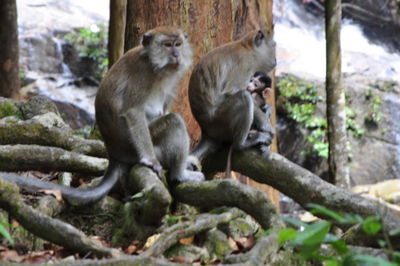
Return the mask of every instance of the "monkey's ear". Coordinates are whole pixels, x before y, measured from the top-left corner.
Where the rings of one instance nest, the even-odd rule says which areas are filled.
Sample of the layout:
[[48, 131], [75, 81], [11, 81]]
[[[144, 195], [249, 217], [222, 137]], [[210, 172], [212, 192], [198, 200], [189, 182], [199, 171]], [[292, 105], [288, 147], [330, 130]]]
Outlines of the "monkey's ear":
[[143, 36], [142, 41], [142, 45], [144, 46], [148, 46], [150, 43], [153, 37], [153, 34], [149, 33], [145, 33]]
[[257, 33], [257, 35], [255, 37], [254, 42], [257, 47], [259, 47], [261, 45], [264, 38], [264, 34], [260, 29]]

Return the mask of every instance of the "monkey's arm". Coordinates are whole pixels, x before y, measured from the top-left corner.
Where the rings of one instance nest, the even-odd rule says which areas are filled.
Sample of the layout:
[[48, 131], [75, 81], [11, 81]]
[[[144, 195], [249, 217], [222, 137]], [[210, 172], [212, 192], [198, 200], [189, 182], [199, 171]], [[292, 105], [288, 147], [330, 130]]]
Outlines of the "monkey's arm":
[[123, 120], [126, 126], [126, 129], [129, 135], [129, 143], [132, 147], [132, 151], [134, 151], [138, 157], [139, 163], [151, 168], [154, 172], [160, 176], [162, 168], [160, 164], [156, 158], [147, 119], [145, 113], [142, 108], [131, 108], [122, 115]]

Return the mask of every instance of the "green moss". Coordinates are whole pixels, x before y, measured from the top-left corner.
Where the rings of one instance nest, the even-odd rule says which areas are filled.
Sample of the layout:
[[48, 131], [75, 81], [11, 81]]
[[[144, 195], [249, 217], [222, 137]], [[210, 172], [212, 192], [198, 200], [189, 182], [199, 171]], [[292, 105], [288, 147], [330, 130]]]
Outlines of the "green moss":
[[323, 97], [319, 95], [317, 86], [313, 84], [291, 76], [287, 76], [280, 80], [277, 85], [279, 98], [277, 102], [280, 102], [284, 112], [289, 117], [311, 132], [307, 138], [307, 140], [311, 145], [311, 149], [303, 151], [304, 153], [311, 154], [316, 154], [321, 157], [326, 158], [328, 157], [327, 128], [327, 124], [326, 119], [316, 116], [316, 109], [317, 103], [323, 101]]
[[21, 118], [22, 116], [20, 111], [18, 107], [15, 106], [12, 102], [7, 100], [2, 100], [4, 101], [0, 101], [0, 119], [6, 117], [10, 116], [14, 116], [18, 118]]

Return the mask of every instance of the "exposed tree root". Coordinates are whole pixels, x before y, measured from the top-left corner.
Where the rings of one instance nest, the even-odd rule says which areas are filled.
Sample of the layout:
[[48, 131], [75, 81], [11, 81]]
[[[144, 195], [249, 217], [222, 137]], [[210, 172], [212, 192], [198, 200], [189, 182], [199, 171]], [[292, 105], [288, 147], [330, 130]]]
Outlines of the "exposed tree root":
[[49, 241], [58, 245], [63, 246], [72, 251], [78, 252], [82, 254], [91, 254], [100, 257], [104, 257], [121, 256], [120, 252], [114, 249], [106, 248], [89, 239], [85, 234], [74, 227], [59, 220], [51, 218], [33, 209], [25, 204], [20, 196], [18, 187], [13, 184], [7, 182], [0, 178], [0, 207], [4, 209], [24, 227], [29, 231], [45, 240]]
[[[365, 198], [326, 182], [317, 176], [280, 155], [269, 151], [262, 153], [254, 149], [250, 150], [235, 152], [232, 157], [232, 169], [252, 178], [258, 182], [270, 185], [293, 199], [302, 206], [307, 209], [307, 203], [316, 203], [340, 213], [354, 213], [365, 217], [377, 215], [382, 217], [382, 223], [384, 231], [388, 232], [400, 227], [400, 221], [396, 216], [392, 214], [390, 209], [386, 209]], [[227, 150], [224, 150], [207, 157], [202, 168], [208, 172], [223, 171], [226, 158]]]
[[253, 216], [261, 226], [266, 229], [274, 227], [277, 228], [282, 226], [282, 222], [277, 217], [275, 208], [263, 192], [251, 187], [242, 184], [236, 180], [226, 179], [219, 179], [221, 180], [216, 180], [199, 183], [189, 182], [178, 185], [173, 190], [173, 195], [177, 200], [187, 204], [207, 209], [210, 209], [222, 206], [236, 207]]
[[141, 192], [140, 201], [141, 199], [140, 209], [139, 207], [138, 212], [141, 216], [136, 218], [139, 223], [146, 225], [159, 225], [162, 219], [167, 212], [172, 200], [172, 198], [167, 188], [154, 172], [147, 167], [138, 165], [133, 167], [130, 173], [128, 181], [128, 186], [131, 194], [134, 194], [131, 192]]
[[219, 214], [203, 214], [199, 215], [194, 221], [194, 223], [188, 222], [181, 223], [173, 226], [169, 228], [164, 232], [161, 235], [153, 245], [146, 251], [141, 255], [146, 256], [160, 256], [169, 248], [176, 244], [180, 239], [195, 235], [197, 234], [216, 227], [222, 223], [227, 223], [231, 220], [235, 218], [240, 216], [241, 212], [236, 209], [231, 209], [230, 211]]
[[272, 233], [259, 239], [257, 243], [249, 252], [242, 254], [236, 254], [228, 256], [224, 261], [224, 263], [242, 265], [265, 265], [269, 256], [277, 252], [279, 248], [278, 241], [278, 237], [276, 233]]
[[50, 146], [62, 148], [66, 150], [77, 152], [83, 154], [97, 157], [106, 158], [107, 154], [103, 142], [98, 140], [89, 140], [73, 135], [73, 131], [68, 127], [63, 127], [51, 126], [44, 124], [44, 123], [34, 119], [23, 121], [19, 121], [15, 123], [0, 123], [0, 145], [17, 144], [34, 144], [46, 146]]
[[108, 160], [100, 158], [91, 157], [74, 152], [70, 152], [59, 148], [34, 145], [0, 145], [0, 171], [21, 171], [25, 170], [52, 171], [57, 171], [76, 172], [84, 174], [99, 176], [103, 174], [106, 169], [108, 164]]

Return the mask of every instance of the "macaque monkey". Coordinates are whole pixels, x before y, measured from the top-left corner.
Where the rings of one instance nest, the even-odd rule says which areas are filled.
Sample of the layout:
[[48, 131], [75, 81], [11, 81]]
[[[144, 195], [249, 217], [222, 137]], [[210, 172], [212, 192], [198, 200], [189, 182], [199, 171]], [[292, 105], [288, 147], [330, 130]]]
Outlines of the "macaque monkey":
[[[261, 71], [257, 71], [252, 77], [247, 85], [246, 90], [247, 90], [251, 93], [255, 107], [256, 107], [260, 108], [265, 114], [269, 109], [270, 111], [270, 107], [266, 102], [266, 97], [269, 93], [271, 90], [271, 86], [272, 82], [271, 78], [266, 75], [267, 74]], [[270, 114], [267, 116], [270, 117]]]
[[192, 54], [190, 46], [185, 35], [180, 29], [173, 27], [158, 27], [145, 33], [140, 45], [130, 50], [116, 62], [108, 72], [101, 83], [95, 102], [96, 118], [98, 126], [104, 140], [109, 158], [109, 166], [102, 180], [97, 186], [82, 190], [57, 185], [36, 180], [27, 182], [20, 178], [11, 178], [19, 185], [27, 190], [44, 189], [59, 189], [67, 202], [74, 205], [84, 205], [96, 202], [106, 196], [115, 183], [126, 175], [132, 166], [139, 163], [152, 169], [159, 177], [163, 168], [167, 169], [170, 180], [174, 182], [193, 181], [203, 181], [203, 173], [187, 170], [186, 166], [189, 150], [189, 139], [183, 119], [179, 115], [171, 113], [165, 113], [175, 95], [177, 84], [190, 65]]
[[[257, 71], [251, 78], [246, 87], [246, 90], [250, 92], [254, 103], [254, 108], [258, 108], [262, 110], [265, 115], [265, 120], [269, 120], [272, 112], [270, 105], [266, 103], [266, 95], [263, 93], [268, 94], [270, 91], [272, 82], [271, 78], [267, 76], [265, 72]], [[231, 178], [231, 159], [233, 148], [232, 144], [229, 149], [225, 173], [225, 178]], [[257, 134], [257, 129], [253, 123], [249, 131], [248, 138], [252, 136], [253, 134]]]
[[[254, 108], [254, 103], [251, 94], [246, 88], [248, 82], [255, 72], [259, 70], [269, 72], [276, 66], [275, 49], [275, 43], [272, 36], [266, 36], [260, 29], [249, 33], [239, 40], [228, 43], [212, 50], [201, 59], [192, 72], [189, 85], [189, 99], [192, 111], [201, 128], [202, 134], [201, 141], [195, 148], [192, 154], [201, 160], [208, 154], [217, 150], [224, 145], [232, 145], [232, 149], [239, 150], [260, 145], [268, 145], [272, 142], [273, 131], [269, 121], [265, 121], [265, 115], [260, 108]], [[254, 134], [249, 135], [251, 126], [255, 129]]]

